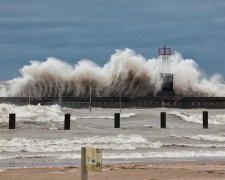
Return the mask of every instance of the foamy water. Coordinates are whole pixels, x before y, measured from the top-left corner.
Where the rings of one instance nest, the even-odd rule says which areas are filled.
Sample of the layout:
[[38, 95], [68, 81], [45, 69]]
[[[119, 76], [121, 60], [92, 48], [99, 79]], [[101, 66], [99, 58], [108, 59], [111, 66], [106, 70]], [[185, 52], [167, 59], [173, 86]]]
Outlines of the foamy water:
[[[25, 120], [33, 121], [40, 121], [44, 122], [55, 121], [62, 122], [63, 117], [64, 115], [63, 111], [66, 111], [66, 108], [62, 108], [58, 105], [45, 106], [37, 105], [18, 106], [9, 104], [0, 104], [0, 122], [6, 122], [10, 113], [15, 113], [18, 121], [27, 121]], [[106, 116], [99, 115], [93, 116], [77, 116], [75, 115], [71, 117], [71, 120], [82, 119], [114, 119], [114, 114]], [[121, 116], [120, 114], [121, 119], [125, 119], [131, 117], [133, 117], [137, 115], [137, 113], [121, 113]]]
[[[78, 119], [114, 119], [114, 115], [110, 115], [112, 116], [89, 116], [79, 117], [75, 117]], [[136, 116], [138, 114], [136, 113], [121, 113], [120, 118], [123, 119]]]
[[[0, 104], [0, 160], [1, 158], [0, 166], [7, 166], [19, 167], [17, 166], [56, 165], [60, 164], [69, 165], [80, 165], [80, 148], [86, 146], [99, 148], [103, 149], [103, 160], [108, 163], [113, 162], [145, 161], [158, 160], [165, 158], [174, 159], [188, 158], [192, 160], [200, 158], [218, 158], [222, 159], [225, 155], [225, 126], [223, 116], [224, 110], [208, 110], [210, 117], [220, 117], [220, 124], [214, 122], [213, 126], [209, 125], [209, 129], [203, 129], [200, 122], [203, 109], [189, 109], [191, 110], [159, 108], [149, 109], [122, 109], [121, 118], [121, 129], [114, 129], [113, 113], [119, 112], [119, 109], [111, 109], [93, 108], [91, 113], [86, 109], [78, 109], [62, 108], [58, 105], [46, 106], [34, 106], [30, 105], [24, 106], [19, 106], [4, 104]], [[8, 113], [16, 113], [16, 130], [8, 130]], [[67, 131], [63, 131], [64, 113], [71, 113], [71, 130]], [[167, 111], [167, 129], [160, 129], [160, 112]], [[195, 119], [196, 117], [200, 120], [188, 120], [184, 118]]]
[[189, 139], [203, 141], [210, 141], [221, 142], [225, 142], [225, 134], [217, 135], [210, 135], [198, 134], [200, 135], [192, 136], [173, 136], [176, 137], [187, 138]]
[[90, 90], [91, 89], [93, 96], [130, 96], [134, 97], [139, 96], [155, 95], [161, 88], [162, 82], [159, 74], [163, 72], [165, 68], [167, 73], [169, 72], [175, 74], [174, 79], [174, 89], [177, 95], [184, 96], [225, 96], [225, 84], [223, 79], [220, 75], [216, 74], [210, 77], [206, 77], [193, 59], [186, 59], [176, 52], [167, 60], [166, 59], [168, 67], [164, 68], [165, 64], [160, 57], [152, 58], [148, 59], [130, 49], [123, 50], [117, 50], [103, 66], [99, 66], [90, 60], [82, 60], [73, 65], [68, 64], [65, 62], [56, 58], [48, 58], [44, 61], [31, 61], [30, 65], [25, 65], [20, 69], [21, 75], [7, 82], [7, 85], [2, 85], [0, 88], [0, 96], [36, 96], [40, 97], [45, 96], [89, 96]]
[[[202, 114], [190, 114], [182, 112], [178, 112], [174, 111], [172, 112], [171, 112], [168, 114], [174, 115], [181, 118], [182, 119], [189, 122], [198, 123], [202, 123]], [[208, 123], [211, 124], [225, 124], [225, 114], [218, 114], [220, 115], [209, 116], [208, 119]]]
[[[216, 158], [220, 158], [225, 156], [225, 152], [223, 151], [182, 151], [164, 152], [160, 152], [154, 151], [156, 152], [142, 153], [128, 153], [130, 154], [124, 153], [104, 153], [102, 157], [104, 160], [102, 161], [113, 160], [111, 159], [122, 160], [128, 160], [135, 161], [135, 159], [147, 159], [168, 158], [208, 158], [212, 157]], [[61, 160], [64, 159], [80, 159], [80, 153], [74, 153], [56, 154], [52, 153], [51, 154], [47, 154], [27, 155], [17, 155], [1, 157], [0, 155], [0, 159], [8, 159], [12, 158], [13, 159], [32, 158], [53, 158]]]
[[38, 152], [36, 153], [43, 152], [61, 152], [80, 151], [81, 147], [85, 146], [89, 146], [97, 148], [100, 148], [104, 150], [134, 150], [140, 148], [159, 148], [163, 145], [159, 142], [150, 142], [146, 140], [146, 139], [139, 135], [129, 135], [131, 136], [123, 135], [119, 135], [115, 137], [109, 136], [101, 137], [97, 136], [81, 138], [63, 139], [52, 139], [48, 140], [42, 139], [30, 139], [22, 138], [4, 139], [0, 139], [0, 144], [4, 144], [0, 148], [0, 152]]
[[39, 105], [35, 106], [31, 105], [23, 106], [19, 106], [8, 104], [0, 104], [0, 122], [5, 122], [8, 118], [8, 114], [13, 113], [15, 113], [17, 117], [17, 120], [30, 120], [47, 122], [50, 121], [62, 121], [61, 115], [62, 116], [64, 115], [60, 107], [61, 106], [56, 105], [48, 106], [43, 106]]

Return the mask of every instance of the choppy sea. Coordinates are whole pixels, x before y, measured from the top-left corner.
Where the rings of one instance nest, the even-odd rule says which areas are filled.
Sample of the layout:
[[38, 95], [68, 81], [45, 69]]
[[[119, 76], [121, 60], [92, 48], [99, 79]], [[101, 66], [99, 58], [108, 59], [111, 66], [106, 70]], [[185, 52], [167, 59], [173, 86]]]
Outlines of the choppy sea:
[[[0, 167], [22, 167], [45, 166], [80, 166], [80, 151], [83, 146], [95, 147], [103, 149], [103, 163], [152, 162], [150, 161], [173, 160], [225, 160], [225, 109], [208, 109], [209, 115], [209, 129], [202, 129], [202, 112], [207, 109], [174, 109], [160, 108], [142, 109], [136, 108], [122, 109], [121, 114], [121, 129], [114, 129], [114, 114], [121, 111], [118, 109], [99, 108], [87, 109], [79, 109], [63, 108], [58, 105], [46, 106], [36, 105], [18, 106], [7, 104], [0, 104]], [[16, 113], [16, 130], [8, 130], [8, 113]], [[71, 130], [64, 131], [64, 113], [71, 113]], [[167, 112], [167, 129], [160, 129], [160, 112]]]

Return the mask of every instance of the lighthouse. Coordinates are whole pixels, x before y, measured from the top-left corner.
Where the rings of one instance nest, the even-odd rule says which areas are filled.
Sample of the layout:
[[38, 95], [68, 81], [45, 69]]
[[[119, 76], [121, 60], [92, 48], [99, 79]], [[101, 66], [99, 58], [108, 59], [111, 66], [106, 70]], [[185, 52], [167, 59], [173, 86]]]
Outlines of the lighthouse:
[[161, 70], [160, 75], [162, 82], [161, 90], [156, 94], [159, 96], [174, 96], [175, 94], [174, 90], [173, 89], [173, 83], [174, 75], [176, 75], [172, 73], [170, 67], [171, 69], [170, 64], [171, 48], [166, 48], [166, 46], [162, 47], [164, 48], [159, 48], [158, 50], [158, 54], [160, 58], [159, 58], [161, 62], [160, 64], [161, 66]]

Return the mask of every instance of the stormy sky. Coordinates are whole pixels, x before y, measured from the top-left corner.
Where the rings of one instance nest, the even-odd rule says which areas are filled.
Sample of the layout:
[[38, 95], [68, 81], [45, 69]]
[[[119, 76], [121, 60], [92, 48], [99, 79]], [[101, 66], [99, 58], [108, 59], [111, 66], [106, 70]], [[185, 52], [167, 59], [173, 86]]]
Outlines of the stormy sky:
[[130, 48], [148, 58], [157, 56], [157, 48], [166, 45], [172, 48], [172, 50], [180, 52], [184, 58], [190, 58], [195, 59], [201, 69], [208, 75], [219, 73], [225, 78], [225, 1], [221, 0], [62, 0], [0, 0], [0, 80], [8, 80], [19, 76], [19, 70], [23, 65], [28, 64], [30, 60], [37, 60], [44, 61], [46, 57], [57, 57], [71, 64], [74, 64], [81, 59], [90, 59], [100, 65], [105, 64], [116, 49]]

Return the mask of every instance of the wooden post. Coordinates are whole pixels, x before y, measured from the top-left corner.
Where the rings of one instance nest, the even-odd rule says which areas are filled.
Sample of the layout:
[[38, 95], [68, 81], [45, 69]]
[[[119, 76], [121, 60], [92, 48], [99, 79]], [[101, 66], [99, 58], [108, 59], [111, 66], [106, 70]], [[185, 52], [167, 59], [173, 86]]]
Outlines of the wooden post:
[[204, 129], [208, 129], [208, 111], [203, 111], [203, 127]]
[[9, 129], [15, 129], [16, 127], [16, 114], [9, 114]]
[[65, 114], [64, 125], [64, 130], [70, 130], [70, 114]]
[[166, 128], [166, 112], [161, 112], [160, 116], [161, 118], [161, 128]]
[[114, 116], [114, 128], [120, 128], [120, 113], [115, 113]]
[[86, 149], [87, 148], [83, 147], [81, 149], [81, 180], [88, 180], [88, 172], [86, 168]]

